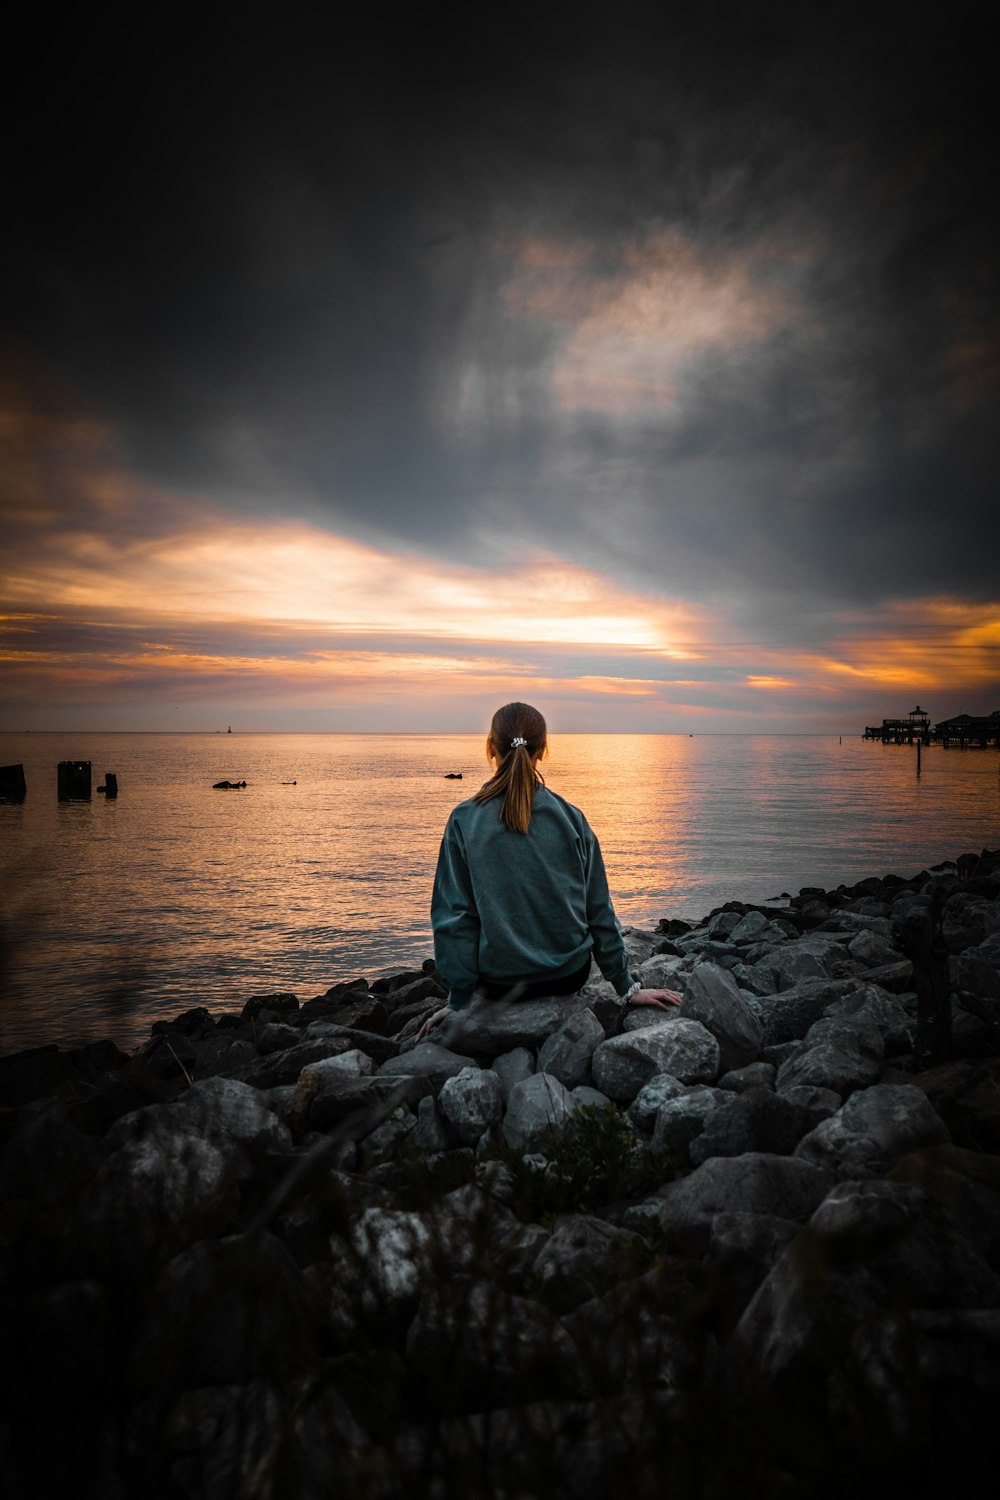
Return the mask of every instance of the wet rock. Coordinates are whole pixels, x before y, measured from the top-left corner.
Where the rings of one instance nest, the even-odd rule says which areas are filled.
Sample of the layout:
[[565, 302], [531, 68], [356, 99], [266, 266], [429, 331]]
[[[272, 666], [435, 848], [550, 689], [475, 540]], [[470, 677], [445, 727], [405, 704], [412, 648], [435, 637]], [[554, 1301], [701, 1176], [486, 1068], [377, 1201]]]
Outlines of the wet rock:
[[682, 1015], [701, 1023], [712, 1033], [719, 1045], [721, 1071], [727, 1072], [754, 1062], [759, 1054], [763, 1039], [762, 1026], [755, 1009], [727, 971], [714, 964], [699, 963], [685, 980]]
[[592, 1055], [597, 1046], [605, 1040], [605, 1032], [591, 1010], [583, 1009], [567, 1019], [543, 1044], [538, 1054], [537, 1066], [539, 1072], [544, 1072], [556, 1078], [568, 1089], [590, 1082]]
[[484, 1132], [500, 1124], [503, 1108], [503, 1095], [500, 1081], [492, 1071], [475, 1067], [464, 1069], [456, 1075], [445, 1080], [438, 1096], [438, 1110], [460, 1144], [475, 1145]]
[[531, 1152], [538, 1146], [549, 1128], [564, 1125], [572, 1115], [573, 1105], [567, 1090], [558, 1080], [543, 1073], [537, 1073], [513, 1087], [507, 1100], [507, 1110], [503, 1120], [503, 1137], [507, 1145], [515, 1150]]
[[670, 1073], [684, 1083], [712, 1082], [719, 1073], [719, 1046], [714, 1036], [699, 1021], [678, 1017], [648, 1028], [609, 1039], [598, 1046], [592, 1058], [593, 1081], [598, 1088], [617, 1102], [630, 1102], [649, 1079], [659, 1072]]

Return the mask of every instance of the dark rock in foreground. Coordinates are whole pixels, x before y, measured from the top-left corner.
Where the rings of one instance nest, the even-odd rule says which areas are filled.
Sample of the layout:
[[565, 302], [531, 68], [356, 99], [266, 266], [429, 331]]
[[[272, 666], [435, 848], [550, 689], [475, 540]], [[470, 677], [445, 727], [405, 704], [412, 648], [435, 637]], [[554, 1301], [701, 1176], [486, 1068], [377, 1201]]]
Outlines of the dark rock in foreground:
[[1000, 1374], [1000, 856], [985, 852], [932, 872], [801, 894], [785, 909], [728, 904], [694, 928], [676, 921], [626, 938], [642, 981], [683, 991], [682, 1011], [622, 1014], [599, 976], [576, 999], [475, 1007], [420, 1042], [415, 1035], [443, 995], [432, 969], [339, 984], [315, 999], [260, 994], [235, 1017], [194, 1009], [161, 1024], [131, 1058], [105, 1042], [67, 1052], [47, 1047], [0, 1060], [3, 1345], [14, 1380], [0, 1422], [5, 1491], [12, 1496], [310, 1496], [707, 1494], [778, 1491], [795, 1495], [885, 1494], [961, 1483], [992, 1450], [992, 1406]]

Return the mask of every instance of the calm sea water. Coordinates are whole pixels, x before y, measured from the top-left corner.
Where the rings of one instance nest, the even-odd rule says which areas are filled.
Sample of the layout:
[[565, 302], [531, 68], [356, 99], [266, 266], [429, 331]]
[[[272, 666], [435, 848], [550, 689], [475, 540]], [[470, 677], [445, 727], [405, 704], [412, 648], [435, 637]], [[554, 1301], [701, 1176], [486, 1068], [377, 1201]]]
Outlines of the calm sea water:
[[[0, 764], [24, 763], [29, 795], [22, 805], [0, 805], [0, 1051], [113, 1035], [125, 1048], [141, 1041], [153, 1020], [193, 1005], [232, 1009], [254, 993], [286, 989], [308, 998], [339, 980], [417, 965], [432, 952], [427, 906], [440, 835], [451, 806], [474, 791], [486, 774], [482, 735], [0, 735]], [[618, 915], [624, 924], [650, 925], [662, 916], [700, 917], [730, 897], [761, 902], [809, 885], [828, 886], [890, 871], [905, 875], [962, 852], [1000, 844], [1000, 777], [996, 752], [925, 749], [918, 780], [913, 749], [833, 737], [633, 736], [557, 736], [543, 769], [549, 786], [583, 808], [602, 844]], [[119, 776], [118, 801], [58, 804], [55, 767], [61, 759], [91, 759], [96, 787], [108, 770]], [[247, 780], [246, 790], [218, 792], [211, 785], [220, 779]]]

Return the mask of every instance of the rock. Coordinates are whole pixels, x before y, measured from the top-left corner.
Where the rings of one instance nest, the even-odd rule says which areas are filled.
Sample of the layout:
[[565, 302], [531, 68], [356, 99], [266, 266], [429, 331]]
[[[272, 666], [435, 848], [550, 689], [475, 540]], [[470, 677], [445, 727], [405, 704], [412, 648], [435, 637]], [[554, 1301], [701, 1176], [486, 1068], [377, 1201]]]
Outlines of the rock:
[[379, 998], [367, 992], [359, 993], [355, 992], [333, 1004], [329, 1016], [324, 1018], [348, 1029], [359, 1029], [378, 1035], [386, 1035], [388, 1028], [388, 1011]]
[[742, 1157], [709, 1159], [685, 1178], [666, 1185], [642, 1202], [626, 1211], [624, 1223], [641, 1231], [644, 1226], [657, 1228], [684, 1251], [701, 1256], [710, 1244], [712, 1223], [716, 1215], [725, 1211], [771, 1215], [792, 1220], [804, 1218], [818, 1206], [834, 1182], [829, 1172], [794, 1157], [750, 1152]]
[[712, 1082], [719, 1073], [719, 1046], [714, 1036], [697, 1021], [678, 1016], [655, 1026], [609, 1039], [598, 1046], [593, 1055], [592, 1068], [594, 1082], [600, 1090], [616, 1101], [630, 1102], [649, 1079], [659, 1072], [670, 1073], [684, 1083]]
[[759, 1087], [772, 1088], [775, 1080], [776, 1070], [774, 1064], [758, 1061], [726, 1073], [718, 1080], [718, 1087], [736, 1093], [742, 1093], [749, 1089]]
[[785, 1090], [782, 1097], [803, 1108], [809, 1117], [809, 1129], [813, 1128], [822, 1120], [836, 1113], [843, 1102], [840, 1095], [832, 1090], [810, 1085], [798, 1085]]
[[912, 1076], [911, 1083], [924, 1091], [947, 1126], [955, 1143], [971, 1148], [1000, 1154], [1000, 1059], [994, 1058], [985, 1061], [958, 1061]]
[[448, 997], [446, 990], [434, 974], [421, 974], [400, 985], [394, 986], [388, 994], [382, 997], [384, 1003], [391, 1007], [393, 1013], [401, 1008], [432, 1000], [442, 1003], [446, 1001]]
[[570, 1017], [588, 1008], [587, 999], [582, 994], [510, 1003], [474, 999], [469, 1006], [447, 1018], [439, 1029], [442, 1045], [479, 1058], [491, 1058], [518, 1047], [537, 1048]]
[[343, 1037], [311, 1038], [305, 1041], [299, 1040], [295, 1046], [259, 1059], [241, 1069], [239, 1079], [260, 1091], [283, 1085], [295, 1084], [304, 1068], [325, 1058], [342, 1054], [352, 1048], [346, 1032]]
[[887, 1308], [896, 1306], [926, 1308], [990, 1308], [1000, 1304], [1000, 1281], [962, 1233], [952, 1215], [933, 1194], [908, 1185], [881, 1181], [851, 1181], [834, 1188], [814, 1212], [805, 1231], [780, 1258], [743, 1314], [733, 1342], [750, 1356], [761, 1377], [791, 1398], [812, 1393], [816, 1380], [825, 1383], [853, 1330], [879, 1319]]
[[[381, 1305], [391, 1312], [398, 1311], [408, 1303], [415, 1303], [429, 1277], [429, 1260], [433, 1237], [428, 1217], [415, 1212], [372, 1207], [361, 1213], [351, 1233], [351, 1244], [365, 1271], [365, 1299], [368, 1306]], [[330, 1246], [338, 1256], [341, 1249], [335, 1236]]]
[[590, 1082], [592, 1055], [598, 1044], [605, 1040], [605, 1032], [591, 1010], [585, 1008], [570, 1017], [545, 1040], [538, 1054], [537, 1066], [539, 1072], [544, 1072], [556, 1078], [568, 1089]]
[[570, 1091], [570, 1098], [574, 1112], [580, 1108], [595, 1108], [602, 1109], [611, 1106], [612, 1102], [603, 1092], [586, 1085], [578, 1085]]
[[857, 989], [857, 980], [847, 978], [808, 981], [775, 995], [760, 1007], [764, 1031], [763, 1044], [767, 1047], [802, 1038], [810, 1026], [819, 1020], [832, 1002]]
[[282, 1385], [307, 1367], [312, 1349], [299, 1291], [297, 1266], [276, 1236], [264, 1233], [196, 1244], [174, 1257], [164, 1269], [153, 1294], [151, 1316], [140, 1338], [142, 1362], [156, 1370], [157, 1383], [199, 1385], [244, 1381], [265, 1373]]
[[254, 1019], [263, 1009], [278, 1014], [297, 1012], [300, 1008], [297, 995], [287, 992], [253, 995], [245, 1004], [242, 1011], [242, 1018], [247, 1020]]
[[951, 1144], [924, 1148], [908, 1154], [898, 1160], [889, 1175], [889, 1180], [918, 1186], [934, 1193], [956, 1217], [963, 1231], [993, 1268], [1000, 1268], [1000, 1159], [986, 1153], [971, 1151]]
[[748, 1152], [763, 1152], [784, 1155], [794, 1151], [812, 1124], [809, 1111], [764, 1087], [756, 1087], [729, 1099], [707, 1115], [701, 1132], [689, 1147], [690, 1160], [697, 1166], [712, 1156], [733, 1157]]
[[683, 957], [664, 955], [654, 955], [637, 966], [634, 972], [635, 976], [640, 982], [643, 988], [664, 989], [676, 989], [679, 976], [685, 972], [685, 961]]
[[687, 1087], [679, 1095], [664, 1102], [657, 1113], [654, 1124], [651, 1143], [654, 1153], [666, 1152], [680, 1163], [689, 1162], [689, 1145], [701, 1132], [708, 1117], [720, 1107], [726, 1096], [719, 1090], [702, 1085]]
[[947, 1129], [922, 1092], [915, 1087], [880, 1084], [853, 1093], [836, 1114], [824, 1120], [800, 1141], [795, 1152], [797, 1156], [825, 1167], [842, 1177], [877, 1176], [885, 1174], [901, 1156], [923, 1147], [948, 1143]]
[[912, 1050], [915, 1028], [906, 1010], [898, 1000], [877, 985], [869, 984], [844, 996], [827, 1006], [823, 1017], [846, 1023], [874, 1026], [881, 1035], [886, 1056]]
[[579, 1395], [582, 1390], [575, 1348], [568, 1334], [535, 1303], [505, 1291], [484, 1280], [464, 1280], [427, 1287], [407, 1336], [407, 1357], [425, 1388], [435, 1393], [429, 1409], [439, 1414], [442, 1410], [474, 1411], [555, 1391]]
[[686, 1086], [670, 1073], [660, 1073], [653, 1076], [639, 1091], [626, 1111], [627, 1117], [637, 1130], [647, 1135], [651, 1134], [659, 1111], [665, 1103], [688, 1092]]
[[993, 934], [1000, 933], [1000, 900], [991, 900], [962, 891], [958, 891], [946, 900], [942, 915], [942, 931], [949, 953], [958, 954], [971, 947], [977, 946]]
[[416, 1118], [406, 1104], [402, 1103], [396, 1106], [367, 1133], [360, 1132], [359, 1163], [365, 1172], [387, 1163], [392, 1164], [398, 1162], [402, 1156], [414, 1156], [417, 1150], [411, 1136], [416, 1126]]
[[513, 1087], [507, 1100], [507, 1111], [503, 1120], [503, 1138], [511, 1149], [529, 1153], [537, 1148], [549, 1127], [565, 1125], [574, 1110], [568, 1092], [558, 1080], [543, 1073], [537, 1073]]
[[534, 1262], [534, 1275], [549, 1300], [564, 1311], [606, 1290], [636, 1266], [635, 1258], [642, 1245], [640, 1237], [633, 1232], [614, 1227], [591, 1215], [575, 1214], [559, 1217], [549, 1239]]
[[266, 1104], [258, 1091], [244, 1082], [216, 1077], [196, 1082], [169, 1108], [183, 1114], [190, 1123], [191, 1130], [218, 1145], [233, 1140], [243, 1147], [258, 1151], [290, 1149], [292, 1142], [290, 1131]]
[[903, 956], [888, 938], [867, 929], [858, 933], [849, 943], [848, 950], [852, 958], [867, 968], [896, 963], [902, 960]]
[[877, 1082], [883, 1057], [883, 1044], [880, 1032], [872, 1025], [855, 1025], [848, 1021], [820, 1020], [811, 1027], [799, 1047], [779, 1068], [775, 1087], [780, 1094], [789, 1088], [805, 1085], [829, 1088], [843, 1096]]
[[439, 1115], [434, 1097], [430, 1094], [419, 1100], [417, 1107], [417, 1120], [411, 1135], [411, 1143], [415, 1151], [427, 1156], [448, 1150], [450, 1140]]
[[378, 1068], [378, 1075], [388, 1077], [420, 1077], [428, 1080], [436, 1094], [447, 1079], [457, 1075], [465, 1069], [479, 1067], [473, 1057], [457, 1054], [431, 1039], [418, 1044], [411, 1050], [385, 1062]]
[[281, 1022], [266, 1022], [256, 1028], [256, 1050], [262, 1057], [285, 1051], [297, 1045], [301, 1041], [300, 1029]]
[[438, 1109], [459, 1142], [468, 1145], [475, 1145], [484, 1132], [500, 1124], [503, 1108], [503, 1095], [500, 1081], [492, 1071], [474, 1066], [446, 1079], [442, 1085], [438, 1097]]
[[785, 943], [788, 936], [784, 929], [759, 912], [751, 910], [744, 915], [729, 935], [729, 940], [734, 944], [741, 946], [764, 942], [774, 945]]
[[949, 961], [949, 978], [953, 990], [966, 990], [983, 999], [1000, 1001], [1000, 950], [984, 943], [951, 957]]
[[711, 1032], [719, 1044], [721, 1071], [727, 1072], [754, 1062], [759, 1054], [763, 1038], [762, 1028], [756, 1012], [728, 972], [713, 963], [699, 963], [685, 981], [682, 1015], [699, 1022]]
[[368, 1054], [377, 1065], [400, 1055], [402, 1049], [399, 1041], [394, 1038], [361, 1030], [356, 1027], [343, 1027], [333, 1021], [321, 1019], [309, 1022], [304, 1029], [303, 1037], [320, 1041], [339, 1041], [344, 1044], [342, 1050], [358, 1049]]
[[172, 1121], [161, 1115], [142, 1137], [128, 1141], [102, 1164], [91, 1184], [83, 1209], [87, 1235], [113, 1269], [133, 1270], [149, 1259], [165, 1258], [196, 1241], [221, 1234], [231, 1222], [240, 1202], [234, 1169], [220, 1148], [191, 1134], [188, 1121]]
[[531, 1076], [535, 1070], [535, 1061], [532, 1053], [526, 1047], [518, 1047], [493, 1059], [491, 1069], [500, 1080], [504, 1101], [508, 1099], [511, 1090], [515, 1084]]
[[[305, 1086], [301, 1094], [297, 1093], [293, 1118], [301, 1124], [303, 1118], [309, 1130], [323, 1132], [342, 1126], [355, 1140], [370, 1131], [386, 1113], [404, 1104], [415, 1105], [432, 1088], [429, 1080], [423, 1076], [351, 1077], [329, 1072], [314, 1076], [315, 1090]], [[367, 1124], [373, 1117], [376, 1123]]]
[[711, 1240], [704, 1264], [710, 1294], [719, 1306], [724, 1327], [732, 1328], [780, 1256], [800, 1231], [800, 1225], [788, 1219], [768, 1214], [725, 1211], [715, 1215], [710, 1228]]
[[705, 929], [708, 935], [713, 938], [723, 940], [729, 938], [743, 919], [742, 913], [735, 911], [721, 911], [711, 918]]

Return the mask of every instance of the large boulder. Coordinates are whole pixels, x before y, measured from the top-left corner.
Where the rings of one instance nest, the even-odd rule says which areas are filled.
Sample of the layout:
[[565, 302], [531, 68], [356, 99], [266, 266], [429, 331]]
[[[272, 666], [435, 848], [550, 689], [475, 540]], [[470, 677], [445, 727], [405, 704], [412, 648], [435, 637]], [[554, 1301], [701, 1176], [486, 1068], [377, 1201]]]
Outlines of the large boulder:
[[776, 1089], [780, 1094], [800, 1085], [829, 1089], [843, 1096], [873, 1084], [879, 1079], [884, 1053], [882, 1034], [872, 1024], [853, 1024], [850, 1020], [824, 1019], [811, 1026], [802, 1042], [780, 1066], [776, 1080]]
[[170, 1108], [185, 1115], [193, 1131], [216, 1143], [228, 1140], [236, 1141], [243, 1147], [259, 1150], [288, 1150], [292, 1144], [290, 1132], [263, 1100], [259, 1091], [244, 1082], [229, 1078], [213, 1077], [193, 1084]]
[[536, 1071], [534, 1055], [527, 1047], [517, 1047], [506, 1053], [501, 1054], [491, 1061], [491, 1070], [500, 1080], [503, 1096], [506, 1101], [513, 1086], [531, 1076]]
[[573, 1114], [574, 1106], [568, 1092], [559, 1080], [544, 1073], [537, 1073], [513, 1087], [507, 1100], [507, 1109], [503, 1122], [503, 1138], [511, 1149], [530, 1153], [538, 1146], [549, 1128], [565, 1125]]
[[754, 1062], [759, 1055], [763, 1039], [763, 1029], [756, 1009], [739, 988], [729, 972], [715, 964], [699, 963], [685, 981], [682, 1015], [703, 1024], [718, 1041], [720, 1052], [720, 1068], [724, 1073]]
[[812, 1024], [819, 1020], [832, 1002], [857, 989], [858, 983], [856, 978], [806, 980], [790, 989], [762, 999], [761, 1014], [764, 1032], [763, 1043], [767, 1047], [802, 1038]]
[[828, 1168], [843, 1177], [877, 1176], [886, 1173], [899, 1158], [921, 1148], [949, 1143], [948, 1131], [922, 1091], [909, 1085], [880, 1084], [853, 1093], [836, 1114], [822, 1121], [800, 1141], [795, 1150], [797, 1156]]
[[471, 1146], [476, 1144], [485, 1131], [499, 1124], [503, 1109], [503, 1094], [499, 1078], [491, 1070], [474, 1067], [465, 1069], [444, 1081], [438, 1096], [438, 1110], [460, 1143]]
[[440, 1044], [433, 1039], [419, 1043], [410, 1050], [384, 1062], [378, 1067], [378, 1075], [391, 1078], [416, 1077], [428, 1080], [435, 1093], [439, 1093], [441, 1087], [448, 1078], [456, 1076], [465, 1069], [478, 1067], [476, 1060], [470, 1056], [455, 1053], [443, 1044]]
[[824, 1012], [824, 1018], [852, 1025], [873, 1026], [881, 1035], [886, 1056], [911, 1050], [914, 1037], [914, 1024], [901, 1001], [877, 984], [867, 984], [831, 1003]]
[[835, 1181], [828, 1171], [794, 1157], [763, 1153], [747, 1153], [740, 1157], [708, 1159], [687, 1177], [667, 1185], [625, 1212], [625, 1227], [658, 1228], [682, 1249], [699, 1256], [708, 1248], [714, 1217], [723, 1211], [772, 1215], [787, 1219], [803, 1219], [819, 1205]]
[[598, 1044], [605, 1040], [605, 1032], [591, 1010], [583, 1009], [570, 1017], [545, 1040], [538, 1054], [537, 1067], [539, 1072], [545, 1072], [558, 1079], [569, 1089], [591, 1082], [591, 1058]]
[[651, 1143], [654, 1153], [666, 1152], [679, 1162], [688, 1162], [690, 1144], [701, 1134], [706, 1122], [728, 1097], [721, 1090], [703, 1085], [685, 1087], [682, 1093], [665, 1101], [656, 1114]]
[[636, 1268], [635, 1258], [643, 1243], [634, 1232], [613, 1226], [591, 1215], [571, 1214], [559, 1218], [551, 1235], [534, 1262], [533, 1275], [539, 1285], [560, 1308], [566, 1310], [602, 1292]]
[[825, 1384], [831, 1369], [843, 1357], [854, 1330], [880, 1318], [889, 1307], [996, 1309], [1000, 1304], [1000, 1280], [962, 1233], [953, 1216], [934, 1195], [914, 1186], [884, 1181], [848, 1181], [834, 1188], [814, 1212], [805, 1231], [790, 1245], [753, 1298], [736, 1330], [733, 1344], [750, 1356], [757, 1372], [788, 1395], [811, 1388], [813, 1380]]
[[690, 1144], [689, 1153], [692, 1163], [698, 1165], [715, 1156], [739, 1156], [747, 1152], [764, 1152], [785, 1155], [794, 1151], [812, 1124], [810, 1111], [765, 1087], [755, 1087], [728, 1099], [707, 1116], [701, 1132]]
[[448, 1016], [437, 1031], [443, 1047], [479, 1058], [490, 1058], [518, 1047], [536, 1049], [570, 1017], [588, 1008], [588, 998], [582, 995], [570, 995], [515, 1002], [491, 1001], [476, 997], [467, 1007]]
[[658, 1073], [668, 1073], [685, 1083], [713, 1082], [719, 1072], [719, 1045], [714, 1036], [698, 1021], [681, 1017], [672, 1017], [657, 1025], [611, 1038], [598, 1046], [593, 1055], [592, 1066], [594, 1084], [611, 1099], [621, 1102], [630, 1102], [648, 1080]]

